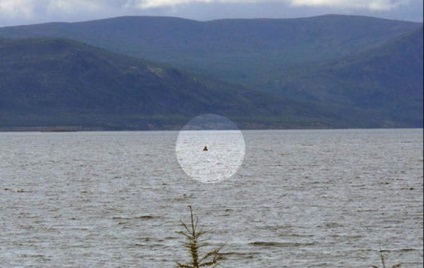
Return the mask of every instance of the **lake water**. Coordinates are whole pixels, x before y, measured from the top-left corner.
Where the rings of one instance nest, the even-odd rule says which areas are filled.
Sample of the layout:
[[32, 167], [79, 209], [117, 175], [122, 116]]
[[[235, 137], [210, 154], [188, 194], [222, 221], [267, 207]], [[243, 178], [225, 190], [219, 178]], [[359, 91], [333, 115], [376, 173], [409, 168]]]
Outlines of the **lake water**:
[[175, 148], [178, 132], [86, 132], [64, 133], [0, 133], [0, 267], [175, 267], [175, 261], [188, 261], [188, 255], [181, 245], [183, 238], [176, 232], [181, 230], [180, 220], [189, 221], [188, 205], [192, 205], [203, 230], [207, 231], [208, 245], [215, 248], [225, 243], [221, 267], [360, 267], [381, 266], [379, 250], [385, 250], [386, 262], [390, 266], [399, 263], [406, 268], [417, 268], [423, 266], [423, 129], [410, 130], [321, 130], [243, 131], [246, 146], [243, 165], [233, 177], [216, 184], [205, 184], [189, 178], [178, 165]]

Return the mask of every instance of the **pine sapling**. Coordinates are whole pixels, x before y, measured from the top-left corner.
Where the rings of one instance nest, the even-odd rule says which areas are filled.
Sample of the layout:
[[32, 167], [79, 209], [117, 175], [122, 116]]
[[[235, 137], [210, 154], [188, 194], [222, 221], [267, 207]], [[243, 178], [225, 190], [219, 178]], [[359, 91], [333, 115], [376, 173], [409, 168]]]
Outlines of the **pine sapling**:
[[198, 229], [198, 218], [193, 216], [193, 211], [191, 206], [189, 206], [190, 214], [190, 224], [187, 224], [181, 221], [181, 226], [183, 227], [183, 231], [176, 232], [185, 237], [186, 241], [182, 244], [189, 251], [191, 258], [191, 262], [187, 264], [184, 264], [177, 262], [177, 268], [189, 268], [212, 267], [217, 267], [220, 259], [220, 251], [223, 246], [208, 252], [202, 257], [200, 257], [200, 248], [205, 246], [204, 242], [200, 242], [200, 238], [206, 233]]

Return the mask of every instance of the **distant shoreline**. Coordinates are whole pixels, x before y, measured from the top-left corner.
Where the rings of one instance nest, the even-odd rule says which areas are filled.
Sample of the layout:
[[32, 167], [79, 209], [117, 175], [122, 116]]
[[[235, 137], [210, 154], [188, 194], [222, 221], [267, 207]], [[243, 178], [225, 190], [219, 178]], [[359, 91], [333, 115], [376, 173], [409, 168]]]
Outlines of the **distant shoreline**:
[[[182, 126], [177, 128], [176, 127], [170, 128], [142, 128], [138, 129], [122, 128], [112, 128], [90, 127], [73, 127], [68, 127], [4, 127], [0, 127], [0, 133], [15, 132], [29, 132], [52, 133], [61, 133], [84, 132], [97, 132], [132, 131], [178, 131], [182, 129]], [[353, 128], [355, 127], [350, 128], [348, 127], [344, 128], [330, 127], [282, 127], [278, 128], [274, 127], [265, 127], [261, 128], [240, 128], [241, 131], [248, 131], [275, 130], [362, 130], [374, 130], [405, 129], [424, 129], [421, 127], [412, 128], [410, 127], [371, 127], [367, 128], [363, 127]]]
[[99, 128], [84, 127], [68, 126], [59, 126], [55, 127], [0, 127], [0, 132], [50, 132], [55, 133], [69, 132], [90, 131], [106, 131], [106, 130]]

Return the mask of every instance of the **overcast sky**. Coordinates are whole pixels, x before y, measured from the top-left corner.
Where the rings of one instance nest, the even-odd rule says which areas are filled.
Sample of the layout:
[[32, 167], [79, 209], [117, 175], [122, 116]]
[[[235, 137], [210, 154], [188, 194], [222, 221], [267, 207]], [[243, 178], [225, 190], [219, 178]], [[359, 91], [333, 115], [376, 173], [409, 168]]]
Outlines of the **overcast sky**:
[[89, 20], [128, 15], [141, 15], [172, 16], [193, 19], [202, 21], [225, 18], [287, 18], [306, 17], [327, 14], [342, 14], [363, 15], [384, 18], [423, 22], [423, 0], [0, 0], [0, 26], [20, 25], [55, 21], [70, 22]]

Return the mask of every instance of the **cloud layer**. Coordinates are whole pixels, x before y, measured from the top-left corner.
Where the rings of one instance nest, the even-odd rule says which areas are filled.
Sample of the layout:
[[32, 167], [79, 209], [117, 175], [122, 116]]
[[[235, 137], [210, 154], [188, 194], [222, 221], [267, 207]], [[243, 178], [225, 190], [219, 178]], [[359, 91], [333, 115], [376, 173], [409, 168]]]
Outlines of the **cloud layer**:
[[164, 7], [172, 7], [193, 4], [211, 4], [216, 3], [243, 4], [279, 2], [289, 4], [293, 6], [316, 6], [333, 7], [354, 8], [383, 10], [395, 8], [401, 5], [408, 4], [412, 0], [320, 0], [117, 0], [113, 1], [107, 0], [0, 0], [0, 13], [5, 16], [22, 15], [33, 15], [37, 11], [43, 11], [46, 13], [63, 12], [90, 11], [97, 11], [110, 8], [131, 9], [135, 8], [142, 9], [146, 9]]
[[334, 7], [349, 8], [358, 9], [381, 10], [389, 10], [397, 7], [401, 5], [405, 5], [409, 3], [409, 0], [356, 0], [352, 1], [346, 0], [290, 0], [291, 4], [295, 5], [304, 6], [323, 6]]
[[294, 17], [316, 15], [328, 13], [346, 13], [370, 15], [370, 12], [386, 12], [387, 18], [392, 13], [403, 13], [403, 17], [408, 17], [407, 12], [412, 12], [422, 20], [422, 0], [0, 0], [0, 25], [21, 24], [48, 21], [72, 21], [93, 19], [126, 15], [161, 15], [185, 17], [200, 19], [209, 19], [229, 17]]
[[206, 4], [217, 3], [243, 3], [248, 4], [270, 2], [277, 2], [286, 3], [295, 6], [314, 6], [335, 7], [352, 8], [376, 10], [386, 10], [394, 8], [400, 5], [408, 4], [409, 0], [128, 0], [125, 6], [144, 9], [171, 6], [175, 6], [202, 3]]

